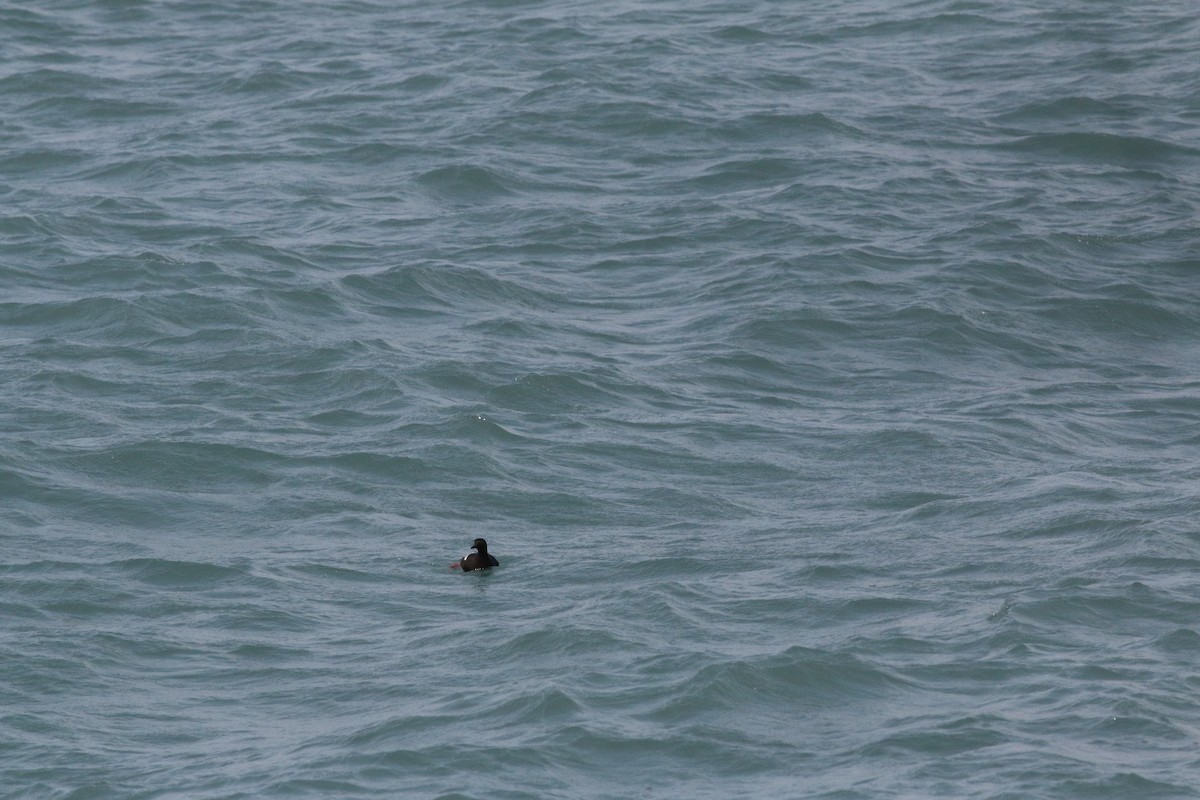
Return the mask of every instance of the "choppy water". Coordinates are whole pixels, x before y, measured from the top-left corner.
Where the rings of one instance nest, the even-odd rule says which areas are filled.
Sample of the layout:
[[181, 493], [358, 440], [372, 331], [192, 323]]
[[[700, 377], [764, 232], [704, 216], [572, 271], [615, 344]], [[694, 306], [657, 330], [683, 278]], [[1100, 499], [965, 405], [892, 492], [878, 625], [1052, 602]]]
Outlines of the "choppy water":
[[[1193, 798], [1200, 794], [1200, 135], [1200, 28], [1194, 3], [776, 2], [143, 2], [5, 3], [0, 26], [0, 780], [10, 798], [1004, 798]], [[481, 534], [503, 566], [465, 576], [447, 568]]]

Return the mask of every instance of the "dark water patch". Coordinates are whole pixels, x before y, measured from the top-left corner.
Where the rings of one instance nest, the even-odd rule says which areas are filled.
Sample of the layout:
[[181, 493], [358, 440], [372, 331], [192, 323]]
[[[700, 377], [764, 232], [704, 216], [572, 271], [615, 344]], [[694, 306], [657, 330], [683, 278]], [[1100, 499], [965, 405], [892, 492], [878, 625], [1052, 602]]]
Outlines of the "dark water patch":
[[319, 82], [319, 73], [312, 70], [301, 70], [278, 60], [260, 60], [252, 66], [247, 66], [220, 81], [215, 88], [223, 95], [236, 96], [242, 94], [274, 98], [275, 95], [284, 95], [314, 86]]
[[[354, 758], [377, 767], [410, 770], [414, 768], [433, 770], [432, 774], [443, 772], [447, 764], [475, 764], [481, 775], [502, 775], [509, 768], [545, 770], [550, 769], [555, 760], [544, 748], [530, 745], [531, 735], [514, 739], [510, 731], [485, 732], [481, 731], [465, 740], [424, 739], [411, 741], [407, 746], [375, 751]], [[478, 798], [500, 796], [513, 790], [513, 797], [534, 800], [539, 796], [498, 786], [484, 793], [466, 795]], [[445, 786], [445, 780], [437, 780], [430, 785]]]
[[[274, 634], [280, 632], [300, 633], [309, 632], [318, 626], [318, 621], [312, 613], [298, 609], [273, 608], [259, 605], [253, 606], [231, 607], [217, 615], [213, 622], [219, 628], [233, 632], [258, 632]], [[264, 676], [257, 672], [249, 673], [239, 672], [245, 680], [255, 681]], [[286, 677], [291, 675], [291, 670], [279, 670], [280, 675]], [[268, 681], [264, 685], [273, 685]]]
[[1094, 297], [1048, 298], [1036, 304], [1035, 313], [1052, 326], [1088, 330], [1108, 336], [1124, 338], [1132, 336], [1160, 339], [1177, 335], [1194, 325], [1193, 321], [1184, 317], [1156, 298], [1137, 298], [1145, 293], [1131, 287], [1124, 292], [1125, 297]]
[[997, 147], [1012, 152], [1060, 158], [1070, 161], [1091, 162], [1139, 167], [1151, 164], [1174, 161], [1186, 163], [1200, 157], [1200, 149], [1149, 137], [1092, 132], [1034, 134]]
[[211, 563], [175, 561], [158, 559], [130, 559], [112, 564], [131, 577], [145, 584], [158, 587], [190, 590], [215, 588], [221, 586], [246, 581], [249, 575], [241, 568]]
[[818, 346], [828, 341], [853, 335], [856, 331], [852, 323], [832, 317], [828, 312], [814, 309], [785, 312], [777, 311], [740, 324], [733, 333], [733, 340], [780, 346], [789, 352], [800, 346]]
[[[77, 696], [80, 690], [93, 690], [104, 686], [110, 678], [105, 672], [104, 665], [94, 664], [92, 659], [83, 656], [78, 652], [63, 653], [23, 652], [9, 649], [6, 654], [6, 684], [10, 692], [17, 692], [27, 698], [55, 698]], [[55, 733], [60, 723], [48, 722], [46, 733]]]
[[[40, 243], [50, 239], [53, 232], [53, 224], [46, 216], [5, 212], [0, 212], [0, 233], [4, 234], [9, 246], [30, 242], [36, 238]], [[6, 279], [19, 275], [32, 282], [36, 275], [18, 269], [15, 265], [6, 265], [1, 268]], [[67, 251], [63, 249], [59, 253], [65, 255]]]
[[462, 314], [470, 305], [480, 306], [494, 312], [497, 307], [536, 308], [546, 304], [549, 298], [545, 292], [513, 278], [451, 263], [438, 263], [396, 267], [371, 275], [356, 275], [342, 279], [342, 285], [349, 288], [372, 312], [387, 316], [395, 316], [453, 310]]
[[1121, 560], [1122, 566], [1135, 571], [1139, 575], [1159, 574], [1195, 574], [1200, 568], [1200, 560], [1188, 557], [1162, 556], [1136, 553]]
[[931, 492], [889, 491], [877, 496], [868, 502], [868, 507], [886, 511], [917, 513], [922, 517], [938, 513], [948, 505], [950, 501], [960, 499], [960, 495], [943, 494]]
[[904, 683], [886, 671], [855, 657], [795, 646], [777, 655], [734, 660], [700, 667], [683, 685], [678, 686], [653, 714], [653, 719], [678, 720], [707, 716], [750, 705], [772, 716], [785, 716], [837, 706], [871, 702], [888, 695], [903, 687]]
[[75, 32], [71, 25], [66, 24], [72, 20], [63, 19], [61, 15], [43, 13], [39, 10], [12, 7], [0, 9], [0, 19], [11, 33], [22, 41], [27, 37], [35, 37], [28, 40], [39, 44], [45, 36], [55, 37]]
[[533, 726], [560, 725], [576, 720], [585, 715], [586, 708], [569, 692], [560, 687], [545, 687], [510, 698], [492, 708], [475, 711], [483, 724], [493, 719], [507, 728]]
[[41, 150], [23, 150], [0, 157], [0, 173], [15, 177], [37, 174], [49, 177], [56, 173], [69, 173], [90, 159], [90, 155], [83, 151], [67, 149], [43, 149]]
[[566, 45], [570, 47], [579, 47], [594, 41], [594, 37], [576, 25], [564, 24], [562, 20], [546, 17], [524, 17], [505, 26], [504, 33], [529, 46], [552, 47], [559, 45]]
[[[75, 287], [92, 289], [98, 294], [114, 294], [127, 291], [134, 297], [141, 292], [167, 290], [167, 297], [171, 296], [170, 291], [204, 287], [209, 288], [234, 285], [234, 279], [216, 263], [211, 261], [180, 261], [152, 250], [146, 250], [135, 254], [98, 256], [81, 261], [52, 265], [39, 272], [44, 278], [66, 282]], [[123, 204], [124, 208], [141, 214], [138, 206]]]
[[801, 574], [806, 581], [819, 581], [833, 583], [839, 583], [872, 576], [877, 574], [875, 570], [860, 564], [820, 564], [808, 568]]
[[596, 413], [610, 408], [623, 402], [624, 394], [612, 386], [612, 376], [577, 374], [529, 374], [512, 384], [496, 387], [487, 393], [487, 398], [498, 407], [517, 410], [529, 410], [536, 409], [541, 413], [567, 412], [578, 413]]
[[333, 565], [316, 563], [292, 565], [288, 570], [317, 579], [331, 582], [337, 584], [344, 583], [385, 583], [391, 581], [390, 577], [374, 572]]
[[[113, 342], [138, 342], [178, 333], [183, 323], [200, 318], [203, 309], [223, 310], [228, 318], [232, 310], [222, 301], [181, 292], [168, 302], [156, 298], [144, 299], [140, 297], [94, 296], [71, 300], [60, 300], [26, 303], [0, 304], [0, 311], [5, 311], [8, 324], [43, 332], [51, 327], [57, 337], [79, 337], [89, 341], [102, 337]], [[197, 302], [190, 304], [180, 301], [187, 296], [194, 296]], [[235, 313], [232, 318], [244, 323], [245, 317]], [[179, 312], [185, 309], [182, 319]]]
[[1193, 795], [1194, 788], [1185, 784], [1177, 784], [1151, 779], [1135, 772], [1117, 772], [1102, 777], [1078, 778], [1061, 781], [1056, 783], [1059, 789], [1073, 796], [1092, 798], [1103, 800], [1110, 798], [1116, 800], [1135, 796], [1152, 800], [1185, 800]]
[[476, 204], [490, 202], [513, 194], [512, 180], [493, 169], [468, 164], [439, 167], [424, 173], [418, 177], [418, 182], [432, 196], [443, 201], [458, 204]]
[[188, 442], [149, 441], [112, 446], [90, 452], [62, 455], [61, 464], [83, 475], [88, 475], [109, 485], [156, 489], [176, 492], [230, 490], [242, 491], [251, 486], [266, 486], [275, 482], [274, 469], [282, 464], [282, 456], [265, 450], [213, 442]]
[[411, 319], [439, 313], [439, 309], [450, 306], [424, 285], [422, 272], [405, 268], [394, 268], [384, 273], [372, 275], [355, 275], [342, 279], [342, 286], [361, 302], [365, 301], [365, 307], [375, 313], [391, 316], [403, 316]]
[[996, 120], [1008, 123], [1040, 124], [1044, 122], [1058, 125], [1083, 119], [1101, 119], [1124, 120], [1136, 119], [1144, 113], [1144, 109], [1136, 99], [1118, 96], [1101, 99], [1084, 95], [1077, 95], [1045, 100], [1038, 100], [1026, 103], [1017, 108], [997, 116]]
[[224, 269], [240, 276], [245, 284], [267, 289], [286, 289], [295, 288], [298, 274], [321, 275], [322, 265], [309, 258], [305, 252], [292, 247], [284, 247], [281, 242], [272, 243], [254, 236], [231, 235], [228, 229], [222, 229], [222, 235], [213, 236], [192, 249], [221, 265]]
[[[607, 471], [615, 469], [632, 469], [642, 479], [666, 473], [683, 475], [704, 474], [705, 470], [712, 462], [662, 441], [661, 447], [653, 447], [634, 441], [618, 445], [613, 438], [580, 437], [571, 448], [562, 451], [556, 458], [557, 463], [577, 471], [578, 475], [600, 477]], [[597, 483], [598, 487], [605, 484]]]
[[368, 784], [359, 781], [311, 778], [292, 778], [274, 782], [264, 788], [265, 796], [294, 797], [365, 797], [375, 793]]
[[230, 655], [236, 658], [257, 661], [279, 663], [287, 663], [294, 662], [299, 659], [310, 658], [312, 653], [307, 649], [268, 643], [255, 642], [239, 644], [230, 651]]
[[706, 492], [678, 489], [671, 487], [648, 487], [638, 492], [638, 500], [647, 506], [659, 509], [659, 513], [670, 515], [673, 511], [686, 518], [702, 518], [710, 520], [719, 520], [723, 519], [738, 520], [745, 518], [753, 513], [752, 506], [731, 501], [728, 497], [711, 490]]
[[165, 672], [173, 672], [180, 661], [202, 662], [209, 653], [206, 648], [181, 643], [171, 636], [139, 631], [134, 633], [112, 632], [93, 633], [86, 641], [86, 661], [97, 668], [140, 681], [152, 674], [160, 675]]
[[1013, 737], [995, 728], [1003, 726], [1002, 720], [994, 716], [980, 715], [936, 724], [928, 727], [909, 726], [909, 730], [887, 735], [863, 748], [862, 755], [871, 758], [899, 756], [909, 753], [917, 753], [944, 758], [986, 748], [1002, 746], [1012, 741]]
[[622, 576], [630, 580], [647, 581], [656, 581], [686, 575], [698, 578], [705, 575], [714, 575], [723, 572], [724, 568], [709, 559], [686, 553], [676, 553], [650, 558], [643, 558], [631, 563], [622, 563], [620, 567]]
[[930, 609], [931, 605], [928, 601], [901, 597], [861, 597], [836, 602], [837, 612], [829, 615], [836, 619], [878, 620], [883, 619], [896, 619], [909, 617], [917, 613]]
[[644, 519], [639, 510], [604, 502], [602, 498], [562, 491], [517, 488], [506, 490], [476, 488], [463, 495], [463, 487], [477, 484], [483, 475], [502, 480], [512, 473], [502, 464], [474, 453], [470, 458], [453, 457], [442, 462], [459, 476], [451, 487], [451, 496], [459, 497], [452, 511], [445, 512], [448, 517], [469, 520], [485, 517], [495, 523], [557, 527], [570, 525], [591, 528], [614, 524], [622, 520]]
[[622, 769], [635, 772], [642, 781], [652, 785], [662, 780], [664, 770], [672, 776], [672, 785], [677, 785], [696, 770], [708, 765], [721, 765], [723, 772], [733, 764], [739, 765], [732, 771], [743, 773], [753, 771], [756, 759], [744, 757], [744, 751], [737, 749], [732, 751], [709, 739], [679, 736], [669, 732], [630, 726], [612, 728], [596, 725], [576, 724], [557, 729], [553, 741], [543, 741], [540, 746], [551, 748], [556, 756], [578, 769], [585, 768], [611, 777], [613, 765], [620, 764]]
[[939, 450], [947, 450], [951, 448], [949, 440], [933, 432], [911, 428], [885, 428], [876, 430], [864, 430], [852, 434], [855, 448], [878, 454], [887, 454], [892, 457], [904, 453], [916, 455], [926, 459]]
[[[860, 129], [820, 112], [804, 113], [773, 113], [757, 112], [725, 123], [718, 128], [722, 138], [735, 142], [767, 141], [772, 140], [793, 141], [793, 137], [800, 137], [820, 139], [830, 136], [849, 139], [855, 139], [865, 134]], [[809, 174], [812, 166], [805, 167], [801, 162], [788, 162], [793, 165], [788, 174], [796, 175]]]
[[409, 378], [419, 385], [465, 399], [482, 399], [493, 387], [493, 383], [484, 365], [458, 360], [443, 360], [417, 367], [411, 371]]
[[527, 437], [510, 430], [493, 419], [479, 414], [472, 414], [463, 416], [456, 416], [449, 423], [446, 429], [454, 434], [454, 438], [481, 444], [498, 443], [515, 444], [527, 441]]
[[[1140, 528], [1140, 521], [1111, 519], [1090, 510], [1064, 510], [1060, 506], [1070, 506], [1083, 502], [1087, 492], [1081, 492], [1070, 498], [1053, 492], [1044, 500], [1049, 504], [1060, 507], [1055, 510], [1043, 509], [1033, 516], [1022, 516], [1008, 535], [1013, 539], [1060, 538], [1080, 542], [1081, 546], [1089, 542], [1100, 544]], [[1110, 503], [1118, 498], [1100, 491], [1092, 494], [1098, 501]]]
[[458, 714], [452, 712], [433, 714], [415, 710], [403, 717], [391, 718], [364, 726], [353, 731], [346, 738], [346, 742], [355, 753], [370, 752], [376, 746], [403, 741], [414, 733], [418, 734], [427, 730], [435, 730], [456, 719]]
[[1120, 669], [1091, 665], [1081, 665], [1068, 671], [1080, 680], [1093, 684], [1106, 681], [1121, 684], [1144, 681], [1152, 675], [1147, 670], [1124, 668]]
[[[88, 530], [94, 530], [93, 526], [121, 529], [168, 528], [186, 516], [180, 505], [135, 487], [122, 489], [105, 485], [104, 481], [88, 481], [72, 470], [55, 467], [51, 473], [44, 475], [29, 475], [9, 480], [9, 487], [19, 487], [19, 493], [12, 496], [8, 502], [19, 507], [26, 504], [37, 507], [54, 509], [53, 518], [72, 520], [71, 529], [77, 531], [79, 523], [87, 526]], [[4, 488], [3, 473], [0, 473], [0, 489]]]
[[21, 579], [7, 587], [14, 597], [20, 597], [26, 614], [36, 619], [71, 618], [81, 620], [96, 620], [148, 615], [148, 609], [143, 607], [137, 594], [118, 587], [104, 574], [74, 578], [56, 578], [52, 576]]
[[0, 79], [0, 90], [9, 96], [20, 96], [25, 95], [36, 98], [39, 103], [50, 97], [73, 97], [109, 91], [113, 88], [111, 81], [99, 76], [88, 72], [50, 67], [43, 67], [29, 70], [13, 72]]
[[[410, 146], [404, 146], [386, 142], [371, 142], [354, 146], [342, 151], [341, 155], [347, 162], [377, 168], [385, 165], [401, 163], [416, 156], [420, 155], [420, 151]], [[324, 135], [329, 135], [334, 141], [348, 138], [347, 134], [337, 132], [324, 131]]]
[[482, 320], [469, 325], [470, 330], [488, 338], [513, 342], [532, 341], [537, 339], [539, 334], [547, 333], [553, 326], [549, 323], [537, 320], [506, 317]]
[[1015, 618], [1030, 624], [1077, 630], [1077, 636], [1085, 636], [1087, 630], [1100, 630], [1127, 635], [1149, 635], [1157, 628], [1186, 625], [1199, 608], [1200, 604], [1175, 598], [1160, 590], [1152, 589], [1136, 581], [1121, 589], [1064, 589], [1036, 599], [1022, 599], [1015, 603], [1012, 613]]
[[[445, 87], [451, 84], [453, 79], [449, 75], [426, 72], [420, 72], [404, 78], [395, 84], [394, 88], [413, 92], [428, 92]], [[384, 83], [383, 88], [388, 89], [392, 88]]]
[[1166, 652], [1183, 654], [1200, 652], [1200, 634], [1190, 628], [1180, 628], [1169, 633], [1163, 634], [1155, 639], [1154, 643], [1156, 647]]
[[[102, 369], [102, 365], [90, 365], [87, 371], [68, 369], [44, 369], [25, 377], [21, 383], [33, 392], [46, 386], [58, 394], [61, 403], [76, 398], [108, 399], [127, 398], [146, 392], [146, 386], [132, 386], [125, 381], [106, 380], [93, 373], [112, 374]], [[55, 420], [62, 423], [59, 427], [79, 432], [95, 429], [90, 423], [101, 415], [84, 413], [77, 415], [66, 413], [60, 409], [46, 409], [46, 413], [35, 414], [42, 424], [52, 424]], [[110, 362], [104, 366], [112, 367], [116, 362]]]
[[798, 176], [803, 168], [801, 163], [787, 159], [771, 158], [760, 158], [749, 160], [736, 160], [726, 161], [709, 168], [704, 174], [689, 181], [690, 186], [701, 188], [709, 192], [734, 192], [746, 189], [789, 184]]
[[1125, 708], [1123, 713], [1112, 716], [1107, 716], [1102, 720], [1089, 726], [1092, 734], [1100, 738], [1116, 740], [1147, 740], [1163, 742], [1188, 740], [1192, 737], [1187, 731], [1158, 719], [1144, 715], [1144, 709], [1132, 708]]
[[353, 367], [346, 363], [348, 353], [342, 348], [322, 348], [274, 362], [269, 371], [260, 372], [255, 376], [258, 383], [274, 391], [281, 399], [286, 398], [301, 402], [310, 402], [313, 408], [330, 407], [395, 408], [402, 403], [404, 395], [394, 383], [376, 367]]
[[[124, 125], [137, 118], [169, 118], [178, 114], [180, 109], [176, 104], [157, 101], [134, 100], [117, 97], [93, 96], [83, 97], [54, 97], [36, 100], [28, 104], [22, 111], [43, 117], [59, 115], [93, 124]], [[111, 91], [112, 86], [106, 86], [106, 91]]]
[[[614, 140], [606, 137], [616, 137], [616, 141], [625, 140], [627, 148], [642, 140], [671, 139], [686, 141], [693, 139], [702, 141], [710, 138], [709, 127], [705, 122], [667, 106], [661, 106], [645, 100], [615, 100], [596, 102], [581, 108], [575, 123], [586, 132], [585, 136], [606, 150], [614, 147]], [[630, 155], [628, 148], [624, 155]], [[659, 161], [656, 155], [652, 160]]]
[[877, 38], [887, 41], [894, 37], [904, 41], [904, 34], [918, 33], [921, 40], [951, 33], [967, 33], [977, 37], [990, 30], [999, 31], [1007, 29], [1008, 22], [997, 16], [980, 13], [985, 7], [977, 6], [968, 11], [949, 11], [943, 12], [932, 9], [901, 19], [878, 18], [872, 14], [860, 15], [865, 21], [834, 28], [830, 34], [838, 39]]
[[731, 25], [714, 30], [711, 34], [714, 39], [737, 44], [752, 44], [769, 40], [773, 35], [757, 28], [740, 25]]
[[423, 458], [372, 452], [355, 452], [333, 455], [301, 458], [294, 461], [295, 466], [315, 467], [323, 474], [333, 470], [345, 477], [353, 476], [354, 486], [360, 486], [363, 479], [370, 479], [382, 485], [407, 485], [440, 478], [451, 478], [454, 472], [438, 468], [438, 462]]
[[[81, 170], [79, 177], [93, 182], [124, 186], [140, 183], [144, 185], [161, 182], [170, 176], [170, 166], [159, 158], [125, 158], [118, 161], [106, 161], [89, 169]], [[141, 219], [125, 220], [126, 224], [133, 223], [139, 229], [144, 231], [148, 225], [154, 222], [166, 222], [170, 218], [161, 210], [151, 214], [142, 214]], [[110, 201], [104, 205], [111, 207], [98, 210], [109, 211], [115, 203]], [[111, 222], [113, 215], [104, 214]]]

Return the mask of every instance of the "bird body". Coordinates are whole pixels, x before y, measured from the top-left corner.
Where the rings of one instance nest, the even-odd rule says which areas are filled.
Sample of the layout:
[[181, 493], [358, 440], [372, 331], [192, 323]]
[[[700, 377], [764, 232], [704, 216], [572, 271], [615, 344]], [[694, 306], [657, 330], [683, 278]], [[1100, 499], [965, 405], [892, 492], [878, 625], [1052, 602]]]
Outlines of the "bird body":
[[473, 551], [467, 554], [456, 564], [451, 567], [459, 567], [464, 571], [470, 571], [486, 569], [499, 565], [498, 560], [488, 552], [486, 539], [476, 538], [472, 546]]

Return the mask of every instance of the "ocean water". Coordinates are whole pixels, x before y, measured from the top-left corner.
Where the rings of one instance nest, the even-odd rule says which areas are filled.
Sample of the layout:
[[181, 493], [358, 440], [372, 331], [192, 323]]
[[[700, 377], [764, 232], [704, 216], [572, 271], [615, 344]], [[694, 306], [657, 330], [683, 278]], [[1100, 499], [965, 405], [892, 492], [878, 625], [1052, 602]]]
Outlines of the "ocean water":
[[[431, 3], [360, 0], [53, 0], [0, 5], [0, 796], [17, 799], [418, 798], [493, 800], [1197, 798], [1200, 794], [1200, 26], [1194, 3], [870, 2], [471, 0]], [[502, 563], [486, 574], [449, 569], [479, 535]]]

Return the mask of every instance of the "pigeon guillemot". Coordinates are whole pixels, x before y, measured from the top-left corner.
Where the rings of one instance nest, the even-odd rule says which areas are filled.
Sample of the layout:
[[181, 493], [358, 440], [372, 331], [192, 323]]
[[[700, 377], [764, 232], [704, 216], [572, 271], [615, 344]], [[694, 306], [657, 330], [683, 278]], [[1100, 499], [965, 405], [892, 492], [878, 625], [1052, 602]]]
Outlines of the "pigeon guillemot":
[[477, 552], [468, 553], [457, 563], [450, 566], [459, 567], [464, 571], [482, 570], [499, 565], [498, 560], [487, 552], [487, 542], [482, 538], [476, 538], [471, 548]]

